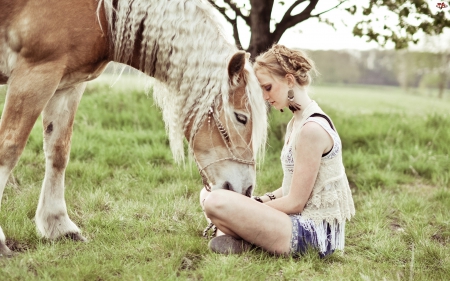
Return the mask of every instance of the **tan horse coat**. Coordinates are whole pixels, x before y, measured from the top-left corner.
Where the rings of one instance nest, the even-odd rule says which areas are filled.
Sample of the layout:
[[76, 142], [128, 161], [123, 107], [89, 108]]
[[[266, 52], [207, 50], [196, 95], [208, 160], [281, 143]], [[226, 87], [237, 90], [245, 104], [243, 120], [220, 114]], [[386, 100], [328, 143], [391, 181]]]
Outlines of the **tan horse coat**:
[[[167, 23], [161, 22], [160, 27], [150, 22], [153, 12], [144, 5], [168, 5], [167, 12], [184, 13], [179, 18], [187, 18], [188, 12], [193, 14], [193, 19], [204, 17], [204, 27], [197, 24], [196, 28], [207, 30], [211, 16], [203, 0], [148, 1], [74, 0], [65, 1], [53, 0], [0, 0], [0, 84], [8, 84], [6, 100], [0, 124], [0, 199], [11, 171], [17, 163], [33, 126], [41, 112], [43, 117], [46, 170], [36, 215], [37, 230], [45, 237], [52, 239], [67, 235], [75, 240], [85, 240], [79, 229], [69, 218], [64, 197], [64, 175], [69, 158], [74, 117], [87, 82], [99, 76], [111, 60], [121, 62], [154, 76], [167, 85], [170, 91], [180, 94], [190, 90], [187, 86], [182, 89], [172, 85], [183, 85], [183, 73], [200, 62], [188, 64], [184, 70], [179, 72], [180, 80], [170, 72], [178, 61], [169, 61], [163, 65], [154, 64], [152, 74], [144, 66], [157, 57], [150, 57], [143, 66], [144, 52], [155, 53], [163, 47], [147, 46], [146, 30], [155, 27], [162, 29]], [[263, 124], [255, 135], [255, 115], [264, 111], [264, 102], [258, 88], [257, 81], [244, 54], [232, 46], [227, 48], [227, 61], [217, 63], [216, 75], [220, 78], [216, 88], [211, 82], [195, 86], [202, 91], [209, 90], [190, 102], [189, 112], [195, 116], [177, 130], [195, 130], [196, 136], [185, 131], [199, 166], [204, 167], [213, 188], [229, 188], [244, 194], [250, 194], [255, 183], [255, 166], [232, 160], [230, 156], [253, 162], [255, 152], [265, 141], [266, 118], [264, 113], [258, 122]], [[143, 17], [131, 23], [141, 23], [130, 33], [134, 40], [114, 33], [121, 16], [120, 9], [126, 8], [134, 2], [131, 12]], [[207, 109], [212, 102], [217, 105], [215, 115], [225, 127], [230, 139], [231, 146], [227, 148], [218, 128], [205, 125]], [[0, 227], [0, 254], [9, 255], [10, 251], [6, 245], [6, 237]], [[208, 40], [209, 33], [186, 30], [188, 36], [205, 36], [205, 38], [192, 38], [193, 42]], [[165, 54], [168, 60], [177, 55], [181, 63], [183, 56], [181, 48], [171, 47], [170, 52]], [[123, 52], [117, 55], [117, 42], [121, 40], [127, 44], [122, 46]], [[194, 107], [195, 101], [204, 101], [205, 107]], [[217, 51], [217, 56], [224, 60], [223, 51]], [[221, 46], [228, 43], [224, 41], [213, 43]], [[168, 103], [162, 98], [161, 107]], [[165, 114], [165, 121], [170, 118], [171, 114]], [[181, 29], [186, 27], [181, 24], [175, 23]], [[217, 93], [211, 94], [214, 89], [219, 89]], [[110, 22], [117, 18], [118, 22]]]

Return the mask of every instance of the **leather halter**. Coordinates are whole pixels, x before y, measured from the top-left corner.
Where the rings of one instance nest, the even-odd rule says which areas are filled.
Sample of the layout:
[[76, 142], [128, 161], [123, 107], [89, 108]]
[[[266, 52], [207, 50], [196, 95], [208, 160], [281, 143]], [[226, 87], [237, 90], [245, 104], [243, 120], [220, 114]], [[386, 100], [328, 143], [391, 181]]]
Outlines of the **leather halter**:
[[[214, 164], [222, 161], [229, 160], [249, 165], [254, 165], [256, 161], [252, 160], [245, 160], [238, 157], [234, 154], [231, 148], [231, 141], [228, 133], [222, 124], [219, 119], [214, 113], [214, 104], [208, 109], [208, 124], [211, 124], [211, 116], [213, 120], [219, 131], [223, 141], [227, 147], [228, 151], [231, 156], [223, 158], [213, 161], [202, 167], [201, 166], [195, 157], [194, 153], [194, 159], [196, 163], [199, 170], [200, 176], [201, 174], [203, 184], [206, 190], [209, 192], [211, 191], [210, 181], [205, 171], [206, 168]], [[195, 134], [192, 139], [192, 144], [195, 137]]]

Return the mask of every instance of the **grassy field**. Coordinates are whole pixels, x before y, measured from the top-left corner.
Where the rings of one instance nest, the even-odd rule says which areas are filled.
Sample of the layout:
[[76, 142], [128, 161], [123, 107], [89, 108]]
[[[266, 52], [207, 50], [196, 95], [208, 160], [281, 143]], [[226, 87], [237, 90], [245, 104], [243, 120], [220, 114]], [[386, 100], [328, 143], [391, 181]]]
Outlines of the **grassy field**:
[[[160, 112], [144, 89], [144, 83], [123, 76], [112, 89], [102, 79], [90, 83], [76, 115], [71, 158], [66, 174], [66, 198], [70, 216], [88, 239], [89, 243], [77, 243], [65, 240], [47, 241], [36, 234], [33, 220], [44, 172], [41, 119], [35, 126], [19, 163], [15, 169], [3, 197], [0, 221], [8, 240], [8, 244], [17, 254], [11, 259], [0, 258], [0, 280], [310, 280], [448, 280], [450, 275], [450, 99], [437, 100], [417, 95], [405, 95], [398, 88], [372, 87], [317, 86], [312, 89], [312, 96], [333, 119], [340, 133], [344, 148], [344, 162], [354, 195], [357, 215], [347, 226], [346, 250], [320, 260], [315, 253], [309, 253], [300, 259], [275, 257], [257, 249], [239, 256], [224, 256], [212, 253], [207, 249], [207, 241], [200, 236], [205, 224], [198, 202], [201, 181], [194, 163], [177, 166], [172, 160]], [[270, 112], [270, 132], [266, 158], [258, 172], [257, 195], [280, 187], [282, 178], [279, 156], [285, 127], [290, 113]], [[0, 87], [2, 108], [5, 89]]]

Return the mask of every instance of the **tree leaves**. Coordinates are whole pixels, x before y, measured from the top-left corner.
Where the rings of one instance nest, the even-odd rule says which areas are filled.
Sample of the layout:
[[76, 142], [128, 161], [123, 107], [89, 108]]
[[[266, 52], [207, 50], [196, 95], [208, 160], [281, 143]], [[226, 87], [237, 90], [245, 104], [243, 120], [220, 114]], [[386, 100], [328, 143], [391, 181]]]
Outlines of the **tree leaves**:
[[354, 15], [357, 11], [357, 6], [355, 5], [352, 6], [348, 8], [346, 8], [344, 9], [352, 15]]
[[[357, 23], [353, 31], [354, 36], [364, 37], [368, 38], [368, 41], [374, 41], [383, 46], [389, 41], [393, 42], [396, 49], [400, 49], [408, 47], [409, 43], [417, 43], [418, 39], [417, 35], [421, 32], [430, 35], [441, 34], [445, 28], [450, 27], [450, 14], [449, 10], [445, 11], [432, 12], [427, 1], [421, 0], [406, 1], [404, 0], [399, 1], [381, 0], [370, 0], [367, 6], [363, 7], [362, 14], [365, 18]], [[371, 19], [375, 18], [382, 21], [385, 14], [389, 14], [392, 18], [396, 18], [396, 22], [385, 23], [382, 28], [377, 28]]]
[[[285, 31], [311, 18], [318, 18], [322, 22], [334, 27], [335, 18], [323, 17], [327, 13], [340, 7], [351, 15], [360, 19], [353, 28], [353, 35], [377, 42], [381, 47], [392, 41], [397, 49], [406, 48], [411, 43], [417, 43], [419, 38], [418, 34], [423, 33], [429, 35], [441, 34], [446, 28], [450, 28], [450, 7], [433, 12], [427, 0], [341, 0], [332, 2], [323, 0], [266, 0], [262, 1], [250, 0], [243, 4], [238, 4], [232, 0], [208, 0], [218, 9], [233, 26], [237, 34], [236, 18], [241, 17], [250, 28], [252, 36], [248, 50], [254, 56], [264, 50], [272, 44], [278, 42]], [[271, 31], [269, 24], [262, 26], [265, 21], [270, 19], [274, 8], [274, 2], [286, 8], [286, 13], [280, 18], [275, 19], [275, 30]], [[292, 14], [293, 10], [303, 3], [307, 3], [302, 10]], [[234, 12], [235, 18], [226, 16], [226, 10]], [[236, 44], [240, 46], [239, 37], [235, 35]], [[247, 6], [249, 2], [251, 8]]]

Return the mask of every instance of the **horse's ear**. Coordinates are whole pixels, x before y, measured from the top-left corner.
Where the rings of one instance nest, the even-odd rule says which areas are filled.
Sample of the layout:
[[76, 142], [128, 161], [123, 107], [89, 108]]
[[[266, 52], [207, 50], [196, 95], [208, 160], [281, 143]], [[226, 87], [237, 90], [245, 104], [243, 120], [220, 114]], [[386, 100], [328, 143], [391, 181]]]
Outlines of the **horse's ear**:
[[246, 52], [242, 51], [238, 51], [238, 52], [234, 54], [229, 63], [228, 68], [228, 74], [231, 81], [238, 81], [244, 68], [246, 59]]

